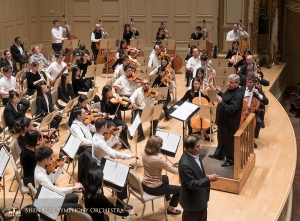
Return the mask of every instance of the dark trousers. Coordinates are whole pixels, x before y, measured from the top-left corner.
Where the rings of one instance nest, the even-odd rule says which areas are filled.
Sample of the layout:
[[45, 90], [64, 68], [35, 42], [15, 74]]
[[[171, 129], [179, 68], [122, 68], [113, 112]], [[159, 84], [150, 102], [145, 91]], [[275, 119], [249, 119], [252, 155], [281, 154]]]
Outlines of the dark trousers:
[[184, 209], [182, 216], [182, 221], [207, 221], [207, 208], [205, 208], [205, 209], [197, 211], [192, 211], [194, 212], [185, 211]]
[[97, 56], [99, 51], [96, 47], [96, 45], [92, 45], [91, 48], [93, 53], [94, 59], [95, 62], [97, 60]]
[[[117, 197], [122, 201], [128, 197], [127, 192], [127, 184], [126, 182], [121, 192], [117, 192]], [[117, 202], [118, 204], [118, 199]]]
[[[162, 182], [164, 183], [159, 186], [154, 188], [149, 187], [142, 183], [143, 190], [148, 194], [156, 196], [165, 195], [166, 201], [170, 201], [169, 205], [173, 207], [177, 207], [179, 200], [180, 186], [173, 185], [169, 185], [169, 180], [167, 175], [162, 175]], [[171, 198], [170, 195], [170, 194], [173, 194]]]
[[260, 128], [261, 130], [262, 121], [258, 113], [255, 114], [256, 118], [256, 125], [255, 129], [254, 138], [258, 138], [259, 136]]
[[82, 152], [86, 151], [92, 154], [92, 146], [80, 146], [77, 151], [77, 155], [81, 154]]
[[185, 75], [187, 82], [186, 81], [186, 86], [187, 88], [190, 84], [190, 82], [193, 78], [193, 72], [189, 70], [186, 69], [186, 74]]
[[58, 115], [57, 116], [53, 118], [50, 124], [50, 128], [54, 128], [57, 129], [62, 119], [62, 117]]
[[[153, 120], [153, 133], [154, 135], [157, 128], [158, 124], [158, 120]], [[138, 127], [138, 135], [144, 135], [143, 128], [142, 129], [142, 125], [141, 123]], [[141, 117], [142, 111], [141, 109], [138, 109], [134, 111], [134, 119], [138, 113]], [[151, 126], [150, 135], [152, 135], [152, 123], [151, 121]]]
[[163, 104], [163, 110], [165, 114], [165, 117], [168, 117], [169, 116], [168, 105], [171, 100], [171, 97], [169, 92], [168, 90], [167, 99], [166, 100], [162, 100], [158, 102]]
[[[114, 120], [107, 120], [108, 127], [112, 126], [116, 127], [121, 126], [123, 127], [122, 132], [120, 134], [120, 138], [123, 142], [122, 141], [122, 146], [126, 148], [125, 146], [126, 144], [128, 148], [129, 146], [127, 134], [128, 128], [127, 124], [126, 124], [119, 118], [115, 117]], [[123, 143], [124, 141], [125, 145]]]
[[54, 50], [55, 54], [57, 54], [61, 53], [62, 47], [62, 43], [52, 43], [52, 49]]
[[218, 132], [217, 137], [218, 141], [218, 145], [214, 154], [216, 156], [220, 158], [224, 158], [224, 156], [226, 156], [226, 160], [233, 163], [234, 161], [234, 133], [230, 133], [232, 132], [228, 131], [228, 128], [220, 127], [218, 127]]

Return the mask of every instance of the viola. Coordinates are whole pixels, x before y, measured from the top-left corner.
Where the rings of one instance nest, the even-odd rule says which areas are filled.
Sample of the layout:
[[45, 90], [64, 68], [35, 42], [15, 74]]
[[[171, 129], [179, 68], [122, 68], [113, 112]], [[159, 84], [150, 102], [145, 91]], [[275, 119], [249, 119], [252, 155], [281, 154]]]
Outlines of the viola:
[[64, 163], [64, 162], [63, 158], [59, 158], [55, 156], [54, 155], [51, 159], [50, 164], [45, 166], [47, 167], [45, 168], [48, 174], [49, 173], [55, 172], [56, 168], [58, 167], [62, 167]]
[[109, 140], [111, 137], [116, 135], [119, 134], [119, 128], [115, 126], [110, 126], [109, 128], [108, 126], [108, 131], [104, 133], [104, 136], [105, 140]]
[[127, 78], [130, 82], [135, 81], [136, 83], [140, 83], [142, 79], [141, 77], [138, 77], [140, 74], [133, 73], [130, 77], [127, 77]]
[[154, 98], [156, 95], [157, 94], [164, 99], [166, 98], [166, 96], [162, 94], [158, 94], [158, 90], [156, 89], [151, 88], [153, 87], [149, 87], [147, 91], [146, 89], [144, 92], [144, 96], [146, 97], [149, 97]]
[[88, 124], [102, 117], [104, 115], [101, 113], [95, 113], [91, 114], [87, 115], [87, 116], [84, 122], [86, 124]]

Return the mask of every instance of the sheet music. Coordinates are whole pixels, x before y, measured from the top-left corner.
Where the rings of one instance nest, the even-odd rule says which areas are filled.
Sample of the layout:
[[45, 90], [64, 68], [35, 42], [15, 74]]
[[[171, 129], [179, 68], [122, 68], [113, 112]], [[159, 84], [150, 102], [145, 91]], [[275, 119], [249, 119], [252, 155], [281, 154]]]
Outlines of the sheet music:
[[162, 148], [165, 146], [166, 146], [167, 141], [168, 137], [168, 132], [160, 130], [157, 130], [155, 135], [161, 137], [163, 141], [163, 145], [162, 143], [163, 147]]
[[133, 136], [134, 136], [135, 133], [138, 127], [141, 122], [141, 120], [139, 114], [137, 114], [135, 118], [133, 123], [132, 124], [131, 128], [130, 129], [130, 135]]
[[130, 168], [126, 165], [121, 163], [118, 163], [116, 169], [115, 167], [115, 172], [112, 180], [111, 181], [117, 185], [121, 187], [123, 187], [126, 181], [129, 169]]
[[5, 171], [7, 164], [10, 158], [9, 154], [4, 150], [5, 147], [3, 146], [0, 151], [0, 175], [2, 178]]
[[179, 144], [181, 137], [181, 136], [176, 134], [167, 132], [168, 131], [157, 130], [155, 134], [163, 139], [163, 145], [161, 149], [174, 153], [175, 153]]
[[196, 105], [188, 102], [185, 102], [175, 110], [171, 115], [172, 117], [182, 120], [182, 121], [187, 119], [197, 108], [200, 108]]
[[[33, 205], [37, 208], [40, 208], [42, 213], [54, 220], [56, 220], [58, 216], [65, 197], [43, 186], [42, 186], [39, 193], [37, 200], [36, 198]], [[45, 209], [45, 208], [49, 208], [50, 209]]]
[[74, 159], [74, 158], [81, 143], [81, 140], [76, 137], [71, 133], [68, 140], [67, 141], [65, 145], [62, 149], [67, 153], [70, 158]]
[[104, 175], [103, 179], [109, 181], [113, 180], [115, 169], [117, 165], [117, 162], [106, 159], [105, 164], [103, 169], [103, 173]]

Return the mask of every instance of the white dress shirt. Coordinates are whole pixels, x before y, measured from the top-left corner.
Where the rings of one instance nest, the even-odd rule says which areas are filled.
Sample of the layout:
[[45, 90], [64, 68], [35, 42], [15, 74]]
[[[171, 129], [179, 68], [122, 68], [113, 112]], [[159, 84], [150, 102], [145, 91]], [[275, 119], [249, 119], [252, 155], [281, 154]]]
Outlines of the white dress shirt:
[[132, 155], [123, 153], [113, 150], [111, 147], [119, 140], [119, 136], [117, 135], [106, 141], [105, 140], [104, 136], [98, 133], [95, 133], [93, 137], [92, 153], [92, 157], [96, 160], [98, 165], [100, 165], [100, 164], [102, 157], [109, 156], [115, 159], [129, 159], [132, 157], [130, 156]]
[[[11, 76], [11, 78], [9, 79], [4, 75], [0, 80], [0, 93], [3, 94], [3, 93], [7, 92], [7, 93], [11, 90], [16, 90], [16, 81], [15, 77]], [[8, 95], [4, 96], [2, 95], [2, 98], [8, 98]]]
[[125, 75], [124, 68], [123, 64], [119, 64], [121, 65], [118, 65], [114, 72], [114, 78], [117, 79], [123, 75]]
[[95, 35], [93, 31], [91, 34], [91, 41], [94, 42], [100, 42], [101, 39], [95, 39]]
[[138, 86], [138, 84], [134, 81], [130, 82], [127, 78], [126, 75], [123, 75], [117, 79], [114, 83], [116, 85], [122, 86], [124, 87], [122, 91], [121, 92], [118, 88], [117, 90], [117, 93], [121, 95], [130, 96], [131, 96]]
[[201, 64], [200, 58], [200, 54], [198, 58], [195, 58], [194, 56], [189, 59], [187, 63], [186, 68], [187, 69], [189, 70], [192, 66], [193, 67], [195, 71], [195, 68], [194, 67], [199, 64]]
[[85, 125], [85, 124], [81, 122], [76, 119], [75, 119], [72, 124], [70, 130], [70, 132], [74, 134], [77, 138], [81, 140], [81, 146], [92, 146], [92, 136], [91, 131], [93, 132], [97, 131], [95, 130], [95, 126], [91, 124]]
[[38, 165], [36, 165], [34, 173], [35, 185], [36, 190], [42, 182], [57, 190], [62, 192], [66, 194], [68, 194], [73, 192], [73, 187], [58, 187], [53, 185], [53, 183], [55, 183], [59, 176], [62, 172], [62, 168], [59, 167], [54, 173], [51, 173], [48, 175], [47, 176], [46, 169], [41, 167]]
[[52, 43], [62, 43], [63, 38], [64, 40], [63, 33], [64, 32], [66, 32], [66, 28], [62, 28], [62, 27], [57, 28], [53, 27], [51, 31], [52, 39]]
[[[228, 32], [226, 37], [226, 41], [234, 41], [237, 37], [238, 39], [238, 31], [234, 32], [234, 30], [232, 30]], [[246, 31], [242, 30], [244, 31], [240, 31], [240, 36], [244, 38], [248, 38], [249, 36], [249, 35]]]
[[[59, 65], [57, 61], [54, 61], [54, 62], [50, 64], [50, 65], [46, 70], [46, 75], [48, 78], [55, 79], [60, 72], [61, 72], [64, 67], [66, 67], [66, 63], [62, 62], [61, 61], [61, 65], [60, 63]], [[64, 72], [64, 73], [68, 73], [68, 68], [66, 68]]]
[[199, 154], [197, 155], [190, 154], [190, 153], [186, 151], [186, 153], [190, 155], [196, 162], [199, 166], [202, 171], [204, 170], [202, 169], [199, 157]]
[[161, 60], [159, 59], [158, 58], [156, 54], [157, 53], [155, 53], [151, 55], [149, 60], [148, 65], [150, 68], [152, 66], [157, 67], [161, 65]]
[[18, 49], [19, 50], [21, 55], [22, 55], [24, 51], [23, 50], [21, 46], [16, 44], [15, 45]]
[[[195, 66], [194, 67], [193, 74], [193, 78], [196, 77], [196, 73], [198, 68], [203, 68], [204, 70], [204, 75], [207, 79], [207, 76], [205, 76], [206, 72], [206, 67], [201, 65], [201, 64], [202, 63], [198, 64]], [[213, 75], [214, 76], [216, 76], [216, 71], [212, 68], [207, 67], [207, 73], [209, 76], [209, 73]]]
[[157, 103], [157, 102], [158, 101], [153, 98], [149, 97], [145, 97], [144, 95], [144, 91], [142, 87], [141, 87], [134, 91], [134, 92], [129, 99], [130, 99], [131, 102], [135, 102], [134, 103], [139, 105], [138, 109], [144, 110], [143, 109], [146, 107], [152, 106]]
[[[249, 97], [253, 96], [253, 92], [252, 91], [255, 87], [255, 85], [251, 91], [248, 90], [250, 89], [246, 88], [245, 92], [244, 97], [249, 96]], [[263, 95], [259, 94], [259, 96], [258, 96], [260, 100], [263, 100]]]

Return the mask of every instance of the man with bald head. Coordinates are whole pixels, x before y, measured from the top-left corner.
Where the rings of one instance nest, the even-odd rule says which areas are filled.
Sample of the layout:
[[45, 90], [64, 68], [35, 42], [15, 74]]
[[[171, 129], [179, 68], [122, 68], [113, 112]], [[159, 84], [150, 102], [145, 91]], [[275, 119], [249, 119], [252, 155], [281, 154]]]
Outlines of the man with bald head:
[[101, 29], [101, 25], [97, 23], [95, 26], [95, 30], [91, 32], [91, 41], [92, 43], [91, 48], [94, 56], [94, 60], [98, 59], [97, 58], [98, 52], [99, 52], [96, 46], [96, 43], [100, 41], [103, 36], [102, 35]]
[[[233, 24], [233, 29], [227, 33], [226, 41], [233, 41], [238, 40], [238, 26], [237, 24]], [[245, 31], [244, 31], [242, 27], [240, 27], [240, 37], [247, 38], [249, 37], [249, 34]]]
[[161, 65], [161, 58], [159, 58], [161, 53], [161, 48], [159, 44], [155, 44], [154, 47], [154, 52], [156, 53], [152, 53], [150, 56], [149, 63], [148, 61], [148, 66], [150, 67], [152, 66], [157, 67]]

